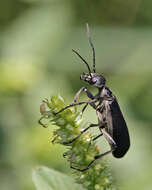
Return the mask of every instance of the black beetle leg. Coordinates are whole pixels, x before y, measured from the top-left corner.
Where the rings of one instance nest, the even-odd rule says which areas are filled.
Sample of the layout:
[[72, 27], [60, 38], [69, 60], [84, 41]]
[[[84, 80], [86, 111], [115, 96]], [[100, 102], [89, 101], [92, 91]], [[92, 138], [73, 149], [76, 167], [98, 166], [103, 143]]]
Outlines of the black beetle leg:
[[72, 163], [70, 167], [73, 169], [74, 169], [78, 171], [83, 172], [89, 169], [96, 160], [101, 158], [106, 155], [114, 151], [115, 150], [113, 147], [112, 149], [106, 152], [99, 155], [95, 156], [93, 161], [91, 161], [87, 167], [83, 169], [73, 167], [72, 165]]
[[82, 109], [81, 113], [80, 111], [80, 116], [81, 116], [87, 107], [88, 106], [88, 102]]
[[96, 99], [92, 99], [94, 100], [90, 100], [82, 102], [77, 103], [73, 103], [63, 108], [59, 111], [53, 114], [56, 115], [65, 110], [71, 107], [84, 104], [89, 104], [99, 101]]
[[88, 170], [94, 162], [96, 160], [94, 160], [91, 162], [90, 163], [87, 167], [88, 168], [82, 169], [76, 168], [72, 166], [72, 162], [70, 165], [70, 168], [74, 169], [81, 172]]
[[102, 133], [97, 136], [93, 138], [93, 142], [94, 141], [103, 135]]
[[97, 127], [99, 125], [97, 124], [90, 124], [88, 127], [83, 130], [82, 130], [80, 134], [70, 141], [69, 142], [65, 142], [62, 144], [66, 145], [70, 144], [74, 142], [76, 140], [84, 133], [88, 130], [93, 127]]
[[81, 172], [83, 172], [89, 169], [96, 160], [101, 158], [106, 155], [114, 151], [116, 148], [117, 147], [115, 142], [112, 138], [105, 130], [106, 129], [102, 129], [103, 134], [111, 146], [111, 150], [108, 151], [99, 155], [95, 156], [93, 161], [91, 161], [87, 167], [83, 169], [73, 167], [71, 163], [71, 168]]
[[46, 117], [44, 116], [42, 116], [38, 121], [38, 122], [42, 127], [47, 128], [47, 127], [43, 122], [42, 124], [42, 120]]

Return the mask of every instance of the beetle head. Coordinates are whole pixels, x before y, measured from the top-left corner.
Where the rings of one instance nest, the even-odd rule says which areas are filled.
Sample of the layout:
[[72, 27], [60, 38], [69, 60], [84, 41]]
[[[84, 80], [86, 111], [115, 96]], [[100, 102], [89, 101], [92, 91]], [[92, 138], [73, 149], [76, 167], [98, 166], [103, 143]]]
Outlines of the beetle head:
[[86, 73], [82, 73], [81, 77], [80, 75], [80, 80], [82, 80], [89, 83], [91, 85], [98, 88], [101, 88], [105, 85], [106, 81], [106, 80], [103, 76], [96, 73], [88, 73], [90, 74]]
[[90, 33], [88, 24], [85, 26], [87, 26], [88, 38], [90, 45], [92, 49], [93, 57], [93, 71], [91, 71], [90, 67], [86, 60], [76, 51], [72, 49], [72, 50], [83, 62], [86, 66], [88, 70], [89, 73], [82, 73], [81, 77], [80, 75], [80, 80], [82, 80], [89, 83], [91, 85], [97, 88], [102, 88], [105, 84], [106, 80], [103, 76], [96, 73], [95, 55], [95, 49], [90, 36]]

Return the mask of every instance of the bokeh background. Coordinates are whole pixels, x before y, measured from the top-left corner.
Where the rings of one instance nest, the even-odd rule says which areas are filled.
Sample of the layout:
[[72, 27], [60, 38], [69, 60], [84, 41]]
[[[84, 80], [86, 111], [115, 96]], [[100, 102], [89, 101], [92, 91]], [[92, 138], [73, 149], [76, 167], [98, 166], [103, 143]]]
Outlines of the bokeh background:
[[[90, 26], [92, 38], [96, 49], [97, 71], [105, 76], [107, 80], [107, 85], [112, 89], [113, 93], [117, 96], [129, 128], [131, 139], [131, 148], [127, 155], [122, 159], [118, 160], [109, 155], [107, 158], [115, 180], [121, 190], [152, 190], [152, 102], [152, 4], [152, 0], [113, 0], [109, 1], [105, 0], [100, 0], [96, 1], [88, 0], [84, 1], [80, 0], [6, 0], [0, 2], [0, 190], [35, 190], [31, 175], [34, 168], [40, 165], [44, 165], [66, 173], [70, 173], [69, 164], [61, 157], [65, 149], [60, 145], [52, 145], [48, 142], [51, 137], [51, 130], [44, 129], [38, 125], [37, 121], [40, 116], [39, 110], [39, 106], [43, 98], [53, 95], [61, 94], [65, 99], [67, 104], [71, 102], [74, 95], [81, 86], [86, 85], [79, 80], [80, 73], [87, 70], [84, 64], [72, 53], [71, 49], [73, 48], [80, 51], [83, 56], [92, 64], [92, 53], [87, 38], [85, 25], [87, 21]], [[97, 120], [90, 108], [85, 115], [86, 120]], [[95, 89], [90, 88], [91, 91], [95, 93]], [[84, 95], [81, 99], [85, 99]]]

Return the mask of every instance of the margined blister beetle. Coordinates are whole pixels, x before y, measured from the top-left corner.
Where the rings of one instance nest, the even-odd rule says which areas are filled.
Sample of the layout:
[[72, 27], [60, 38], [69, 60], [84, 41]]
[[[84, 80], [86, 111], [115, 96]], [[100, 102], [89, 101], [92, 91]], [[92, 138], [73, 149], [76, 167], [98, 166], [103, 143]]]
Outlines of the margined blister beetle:
[[[77, 51], [73, 50], [72, 51], [84, 62], [88, 69], [88, 73], [82, 73], [80, 79], [88, 83], [92, 86], [97, 88], [98, 89], [98, 93], [94, 96], [86, 87], [82, 87], [76, 94], [74, 98], [73, 103], [60, 110], [60, 111], [55, 114], [57, 114], [61, 112], [70, 107], [84, 104], [84, 106], [81, 112], [82, 114], [89, 104], [91, 106], [96, 110], [96, 112], [98, 119], [98, 123], [96, 124], [91, 124], [81, 132], [82, 133], [69, 142], [65, 143], [66, 144], [70, 144], [76, 140], [84, 133], [89, 129], [93, 127], [98, 127], [101, 133], [96, 137], [92, 140], [95, 140], [103, 135], [108, 142], [111, 148], [110, 150], [94, 157], [94, 159], [86, 168], [82, 169], [76, 168], [71, 165], [71, 168], [75, 169], [79, 171], [84, 171], [90, 168], [90, 167], [94, 162], [96, 160], [110, 153], [112, 153], [115, 158], [120, 158], [124, 156], [128, 150], [130, 146], [130, 140], [128, 131], [126, 123], [123, 116], [116, 98], [111, 91], [105, 84], [106, 83], [106, 79], [101, 75], [96, 73], [95, 56], [95, 51], [94, 46], [91, 40], [89, 28], [88, 24], [87, 23], [88, 38], [92, 49], [93, 55], [93, 73], [91, 70], [87, 62], [86, 61]], [[78, 102], [79, 97], [81, 93], [81, 92], [85, 92], [89, 99], [88, 101], [80, 102]]]

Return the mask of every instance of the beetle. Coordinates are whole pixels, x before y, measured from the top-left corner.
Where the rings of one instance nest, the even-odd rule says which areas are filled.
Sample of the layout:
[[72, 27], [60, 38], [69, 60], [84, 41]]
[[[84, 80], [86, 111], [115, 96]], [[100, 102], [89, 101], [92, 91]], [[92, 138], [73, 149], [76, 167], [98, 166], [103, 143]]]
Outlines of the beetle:
[[[80, 80], [87, 82], [89, 85], [94, 87], [98, 89], [98, 93], [94, 96], [86, 87], [82, 87], [76, 94], [72, 103], [72, 104], [69, 105], [65, 107], [56, 113], [54, 114], [57, 114], [61, 112], [70, 107], [84, 104], [84, 106], [81, 112], [81, 114], [84, 112], [88, 105], [92, 106], [96, 111], [96, 112], [98, 119], [98, 123], [96, 124], [91, 124], [86, 128], [75, 138], [69, 142], [64, 143], [66, 144], [70, 144], [74, 142], [76, 140], [84, 133], [89, 129], [93, 127], [98, 127], [100, 131], [100, 134], [92, 140], [95, 140], [103, 135], [108, 142], [111, 148], [110, 150], [94, 157], [94, 159], [86, 168], [82, 169], [76, 168], [71, 165], [71, 168], [75, 169], [82, 172], [90, 168], [94, 161], [101, 158], [106, 155], [110, 153], [116, 158], [121, 158], [125, 155], [128, 150], [130, 146], [130, 139], [128, 130], [127, 125], [119, 106], [117, 99], [112, 92], [106, 85], [106, 80], [104, 76], [97, 73], [96, 72], [95, 53], [95, 49], [90, 36], [90, 32], [88, 24], [87, 23], [87, 28], [89, 43], [91, 47], [93, 55], [93, 73], [91, 70], [88, 63], [87, 62], [76, 50], [72, 50], [83, 62], [87, 67], [88, 69], [88, 73], [82, 73], [80, 77]], [[89, 100], [87, 101], [82, 102], [78, 102], [79, 97], [82, 92], [85, 92]]]

